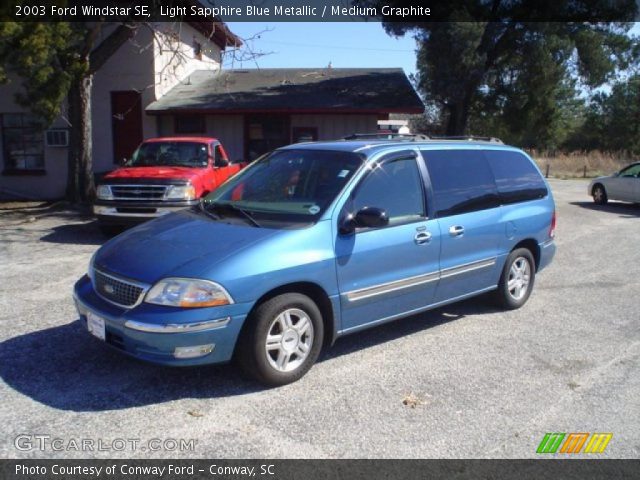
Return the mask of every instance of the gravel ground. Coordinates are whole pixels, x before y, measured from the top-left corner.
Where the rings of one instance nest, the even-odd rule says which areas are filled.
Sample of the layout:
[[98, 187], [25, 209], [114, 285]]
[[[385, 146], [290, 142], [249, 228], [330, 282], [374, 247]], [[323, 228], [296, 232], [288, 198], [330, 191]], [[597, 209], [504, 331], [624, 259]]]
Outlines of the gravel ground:
[[[640, 232], [640, 206], [617, 204], [595, 208], [585, 193], [585, 181], [552, 181], [558, 209], [557, 255], [553, 264], [538, 277], [534, 293], [525, 308], [512, 312], [498, 311], [483, 299], [471, 300], [340, 339], [302, 381], [277, 389], [265, 389], [243, 378], [234, 365], [179, 369], [144, 364], [107, 349], [81, 329], [71, 299], [72, 283], [85, 272], [91, 253], [105, 240], [93, 222], [59, 206], [0, 210], [0, 423], [0, 458], [127, 457], [296, 458], [436, 458], [440, 457], [515, 458], [536, 457], [535, 451], [545, 432], [613, 432], [605, 457], [640, 458], [640, 325], [639, 321], [640, 261], [637, 242]], [[77, 451], [82, 440], [93, 442], [93, 451]], [[20, 435], [44, 435], [41, 440], [29, 436], [14, 440]]]

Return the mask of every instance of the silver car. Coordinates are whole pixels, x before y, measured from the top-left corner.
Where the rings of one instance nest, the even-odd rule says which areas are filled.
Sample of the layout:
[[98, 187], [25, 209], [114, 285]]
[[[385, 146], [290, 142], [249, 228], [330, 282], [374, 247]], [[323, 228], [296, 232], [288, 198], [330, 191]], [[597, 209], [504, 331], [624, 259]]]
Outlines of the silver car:
[[601, 205], [605, 204], [610, 200], [617, 200], [636, 203], [640, 203], [640, 161], [627, 166], [618, 172], [610, 176], [599, 177], [591, 181], [588, 188], [588, 194], [593, 197], [595, 203]]

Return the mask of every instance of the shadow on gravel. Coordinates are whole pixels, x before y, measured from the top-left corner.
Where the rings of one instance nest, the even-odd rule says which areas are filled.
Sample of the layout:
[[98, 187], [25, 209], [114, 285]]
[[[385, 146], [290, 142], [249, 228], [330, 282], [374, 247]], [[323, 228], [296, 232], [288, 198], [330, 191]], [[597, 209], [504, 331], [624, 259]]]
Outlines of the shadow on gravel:
[[106, 242], [109, 238], [99, 231], [96, 220], [89, 223], [61, 225], [53, 228], [51, 232], [41, 237], [40, 240], [44, 242], [62, 244], [95, 245], [101, 245]]
[[[0, 344], [0, 377], [8, 386], [38, 402], [59, 410], [84, 411], [108, 411], [150, 405], [183, 398], [211, 398], [243, 395], [265, 389], [260, 384], [246, 379], [234, 364], [183, 368], [164, 367], [141, 362], [114, 351], [88, 335], [79, 320], [66, 325], [33, 332], [9, 339]], [[479, 298], [414, 316], [342, 338], [322, 355], [320, 361], [331, 359], [437, 326], [466, 316], [490, 313], [497, 310]]]
[[383, 325], [339, 338], [333, 347], [326, 350], [322, 356], [320, 361], [326, 360], [387, 342], [469, 316], [493, 313], [503, 311], [493, 305], [487, 294], [464, 301], [387, 323]]
[[590, 210], [598, 211], [612, 214], [616, 214], [623, 218], [631, 218], [640, 216], [640, 204], [610, 202], [605, 205], [597, 205], [592, 202], [569, 202], [573, 205]]
[[114, 351], [96, 339], [90, 337], [79, 320], [66, 325], [33, 332], [12, 338], [0, 344], [0, 377], [10, 387], [36, 401], [56, 409], [78, 411], [108, 411], [155, 404], [183, 398], [210, 398], [240, 395], [260, 389], [258, 384], [244, 380], [234, 366], [214, 366], [183, 368], [164, 367], [141, 362]]

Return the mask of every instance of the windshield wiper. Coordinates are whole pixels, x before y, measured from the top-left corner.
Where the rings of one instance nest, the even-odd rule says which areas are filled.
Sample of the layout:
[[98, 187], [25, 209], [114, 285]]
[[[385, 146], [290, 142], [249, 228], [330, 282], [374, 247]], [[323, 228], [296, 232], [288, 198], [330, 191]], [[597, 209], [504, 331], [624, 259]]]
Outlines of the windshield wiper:
[[221, 220], [220, 216], [214, 212], [207, 209], [205, 205], [205, 202], [201, 200], [199, 204], [199, 208], [201, 212], [215, 220]]
[[[235, 212], [239, 213], [251, 224], [256, 227], [260, 228], [263, 226], [258, 222], [257, 222], [253, 216], [245, 210], [233, 204], [229, 203], [218, 203], [213, 202], [205, 204], [207, 206], [211, 206], [215, 208], [219, 208], [223, 209], [226, 208]], [[204, 202], [201, 204], [204, 205]]]

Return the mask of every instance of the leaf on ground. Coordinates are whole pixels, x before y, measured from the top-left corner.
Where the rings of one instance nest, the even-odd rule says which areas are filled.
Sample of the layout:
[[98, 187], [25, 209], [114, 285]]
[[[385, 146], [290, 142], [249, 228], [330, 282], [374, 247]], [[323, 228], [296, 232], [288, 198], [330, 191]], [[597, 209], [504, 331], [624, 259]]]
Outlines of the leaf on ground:
[[411, 408], [415, 408], [419, 405], [423, 405], [427, 402], [424, 399], [413, 393], [408, 393], [410, 394], [405, 395], [402, 401], [403, 405], [404, 405]]
[[189, 415], [193, 417], [203, 417], [204, 415], [203, 413], [197, 410], [190, 410], [186, 413]]

